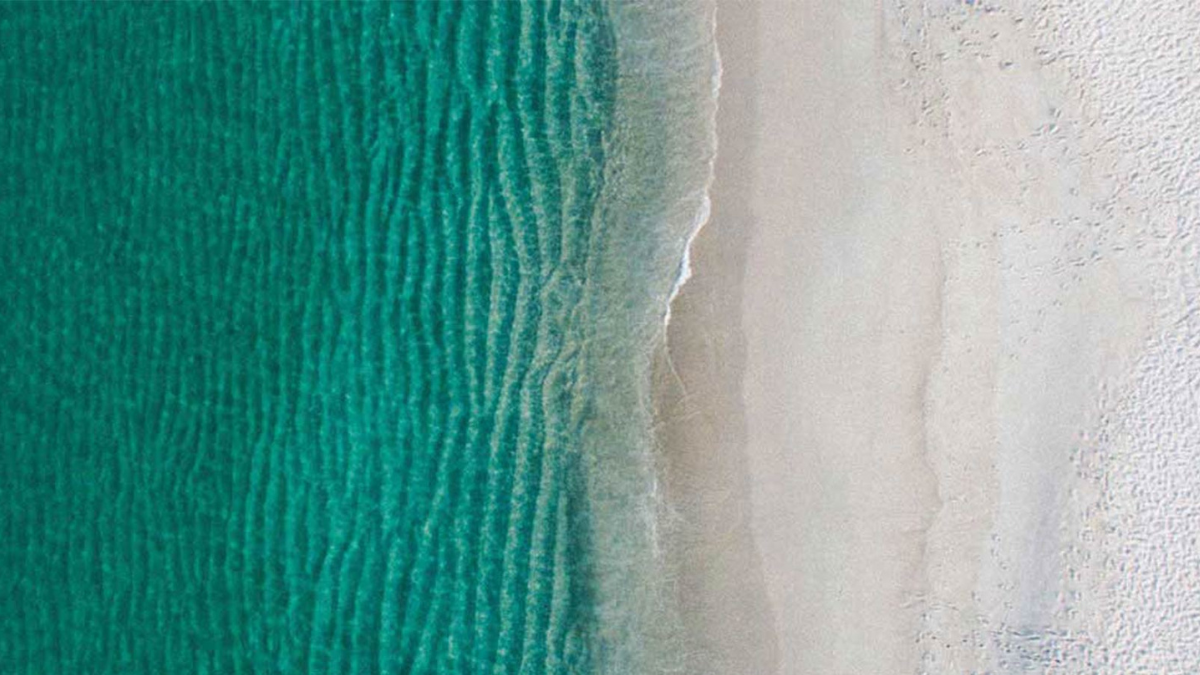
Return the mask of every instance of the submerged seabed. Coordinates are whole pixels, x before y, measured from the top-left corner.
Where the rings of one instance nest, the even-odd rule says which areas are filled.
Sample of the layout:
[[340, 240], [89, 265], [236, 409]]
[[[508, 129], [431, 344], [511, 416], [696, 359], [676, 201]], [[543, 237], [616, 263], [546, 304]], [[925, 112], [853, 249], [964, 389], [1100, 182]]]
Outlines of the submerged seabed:
[[712, 48], [707, 9], [697, 3], [444, 3], [360, 4], [21, 4], [0, 6], [0, 479], [0, 671], [7, 673], [537, 673], [652, 672], [669, 666], [673, 626], [655, 553], [648, 389], [649, 359], [708, 167]]

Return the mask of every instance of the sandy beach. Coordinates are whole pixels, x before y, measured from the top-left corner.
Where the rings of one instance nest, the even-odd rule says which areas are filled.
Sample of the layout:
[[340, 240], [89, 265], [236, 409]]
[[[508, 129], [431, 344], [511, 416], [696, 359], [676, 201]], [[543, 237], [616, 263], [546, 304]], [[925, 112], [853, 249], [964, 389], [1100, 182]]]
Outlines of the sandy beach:
[[[821, 3], [721, 6], [717, 22], [725, 72], [718, 128], [720, 143], [713, 218], [696, 247], [697, 278], [685, 289], [685, 298], [710, 310], [699, 325], [730, 316], [742, 319], [733, 336], [687, 335], [684, 315], [675, 320], [671, 352], [686, 392], [683, 417], [703, 416], [718, 432], [699, 431], [694, 421], [683, 422], [694, 442], [677, 445], [690, 462], [708, 461], [705, 474], [733, 483], [701, 497], [703, 525], [725, 528], [726, 537], [702, 542], [722, 559], [745, 557], [759, 573], [721, 575], [737, 588], [720, 591], [696, 584], [715, 597], [704, 603], [715, 612], [714, 625], [701, 625], [704, 646], [719, 653], [717, 672], [887, 672], [893, 668], [915, 669], [913, 642], [920, 608], [910, 600], [922, 586], [924, 536], [937, 503], [935, 483], [926, 453], [922, 413], [928, 363], [935, 357], [940, 269], [936, 231], [915, 227], [925, 200], [889, 194], [898, 187], [887, 160], [903, 154], [897, 140], [889, 136], [874, 66], [877, 31], [857, 32], [872, 16], [849, 16]], [[763, 652], [749, 648], [723, 626], [721, 598], [735, 598], [740, 610], [771, 630]], [[744, 413], [708, 403], [715, 362], [740, 375]], [[733, 264], [742, 268], [741, 301], [732, 312], [712, 312], [713, 305], [730, 298], [700, 285]], [[740, 116], [727, 103], [741, 86], [752, 90]], [[704, 344], [720, 340], [736, 348], [721, 350]], [[744, 361], [726, 362], [743, 349]], [[745, 453], [740, 464], [726, 455]], [[730, 283], [712, 282], [728, 292]]]
[[[858, 674], [1004, 672], [1185, 672], [1136, 669], [1200, 663], [1195, 648], [1186, 646], [1196, 594], [1186, 584], [1196, 564], [1160, 560], [1121, 543], [1127, 536], [1189, 536], [1190, 524], [1145, 515], [1155, 502], [1187, 509], [1200, 501], [1171, 487], [1195, 462], [1189, 449], [1197, 415], [1178, 396], [1195, 398], [1190, 289], [1186, 245], [1198, 213], [1179, 152], [1156, 165], [1136, 141], [1160, 105], [1170, 109], [1175, 129], [1200, 129], [1187, 101], [1162, 101], [1153, 84], [1093, 67], [1135, 57], [1121, 50], [1169, 24], [1179, 37], [1200, 33], [1187, 13], [1150, 12], [1152, 26], [1139, 24], [1133, 9], [1093, 23], [1086, 8], [1002, 8], [966, 3], [721, 2], [717, 22], [723, 69], [712, 218], [692, 249], [696, 274], [677, 299], [659, 379], [660, 430], [680, 601], [701, 673]], [[1156, 582], [1180, 592], [1156, 614], [1138, 609]], [[1085, 44], [1119, 28], [1108, 58], [1091, 54]], [[1172, 447], [1161, 467], [1144, 456]], [[1192, 77], [1184, 54], [1165, 53]], [[1154, 446], [1152, 427], [1174, 441]]]

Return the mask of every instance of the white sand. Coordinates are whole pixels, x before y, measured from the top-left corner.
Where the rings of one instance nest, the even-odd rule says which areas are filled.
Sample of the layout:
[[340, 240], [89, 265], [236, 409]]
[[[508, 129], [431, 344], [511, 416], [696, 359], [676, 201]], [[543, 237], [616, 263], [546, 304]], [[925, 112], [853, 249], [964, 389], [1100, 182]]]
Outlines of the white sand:
[[[952, 2], [804, 2], [721, 3], [718, 39], [726, 69], [713, 219], [695, 250], [696, 275], [679, 300], [670, 340], [684, 391], [665, 411], [668, 470], [685, 540], [681, 576], [689, 622], [711, 672], [850, 674], [1009, 672], [1095, 673], [1200, 672], [1200, 251], [1200, 10], [1148, 2], [990, 6]], [[714, 380], [738, 381], [743, 405], [714, 393]], [[721, 306], [741, 329], [713, 323]]]

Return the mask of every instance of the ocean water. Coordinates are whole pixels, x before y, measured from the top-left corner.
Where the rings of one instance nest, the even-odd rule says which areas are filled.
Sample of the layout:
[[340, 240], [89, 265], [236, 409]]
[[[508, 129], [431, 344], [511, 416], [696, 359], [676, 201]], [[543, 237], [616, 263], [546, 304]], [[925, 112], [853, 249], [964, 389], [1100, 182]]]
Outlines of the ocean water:
[[559, 2], [344, 4], [4, 4], [0, 20], [0, 673], [652, 673], [677, 663], [668, 590], [659, 559], [648, 375], [671, 287], [701, 204], [710, 155], [714, 62], [709, 9], [701, 3]]

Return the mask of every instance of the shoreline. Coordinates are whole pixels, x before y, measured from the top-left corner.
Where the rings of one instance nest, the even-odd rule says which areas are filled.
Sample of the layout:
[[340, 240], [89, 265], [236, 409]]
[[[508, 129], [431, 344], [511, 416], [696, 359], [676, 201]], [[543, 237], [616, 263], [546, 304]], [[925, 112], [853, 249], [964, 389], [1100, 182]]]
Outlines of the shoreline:
[[[716, 127], [717, 148], [707, 222], [693, 234], [684, 264], [691, 265], [668, 308], [663, 347], [655, 359], [654, 386], [655, 414], [666, 537], [666, 563], [684, 632], [689, 673], [773, 673], [778, 671], [778, 646], [752, 533], [741, 385], [745, 345], [741, 325], [741, 289], [744, 283], [746, 239], [752, 229], [748, 203], [756, 150], [751, 121], [756, 118], [757, 93], [753, 83], [756, 56], [757, 6], [747, 2], [732, 13], [719, 4], [715, 19], [720, 72]], [[734, 177], [721, 169], [731, 163], [746, 169]]]
[[[922, 542], [911, 533], [926, 529], [936, 496], [922, 448], [919, 414], [887, 414], [886, 409], [919, 410], [924, 369], [933, 357], [933, 322], [911, 320], [936, 316], [936, 274], [896, 275], [893, 297], [869, 297], [870, 279], [882, 288], [891, 247], [875, 246], [856, 252], [853, 230], [874, 228], [874, 219], [840, 212], [844, 201], [863, 200], [878, 182], [875, 150], [898, 151], [868, 110], [880, 107], [869, 86], [847, 87], [854, 77], [871, 83], [872, 73], [853, 72], [859, 64], [873, 65], [871, 42], [851, 39], [865, 17], [850, 20], [823, 6], [724, 4], [718, 9], [717, 39], [725, 70], [718, 110], [718, 148], [710, 224], [696, 237], [695, 274], [679, 296], [669, 333], [671, 372], [659, 378], [660, 424], [666, 492], [679, 549], [675, 562], [683, 621], [709, 673], [880, 672], [917, 663], [902, 654], [917, 631], [917, 610], [903, 608], [919, 587]], [[874, 362], [891, 369], [889, 385], [872, 389], [855, 349], [871, 349], [874, 337], [856, 330], [853, 321], [883, 313], [876, 329], [896, 336], [894, 358], [877, 350]], [[907, 439], [871, 458], [855, 456], [851, 448], [873, 435]], [[908, 242], [912, 254], [936, 261], [937, 247], [927, 238]], [[879, 408], [879, 421], [846, 430], [845, 416], [870, 415]], [[840, 255], [859, 272], [848, 275], [827, 268]], [[830, 354], [846, 363], [821, 363]]]

